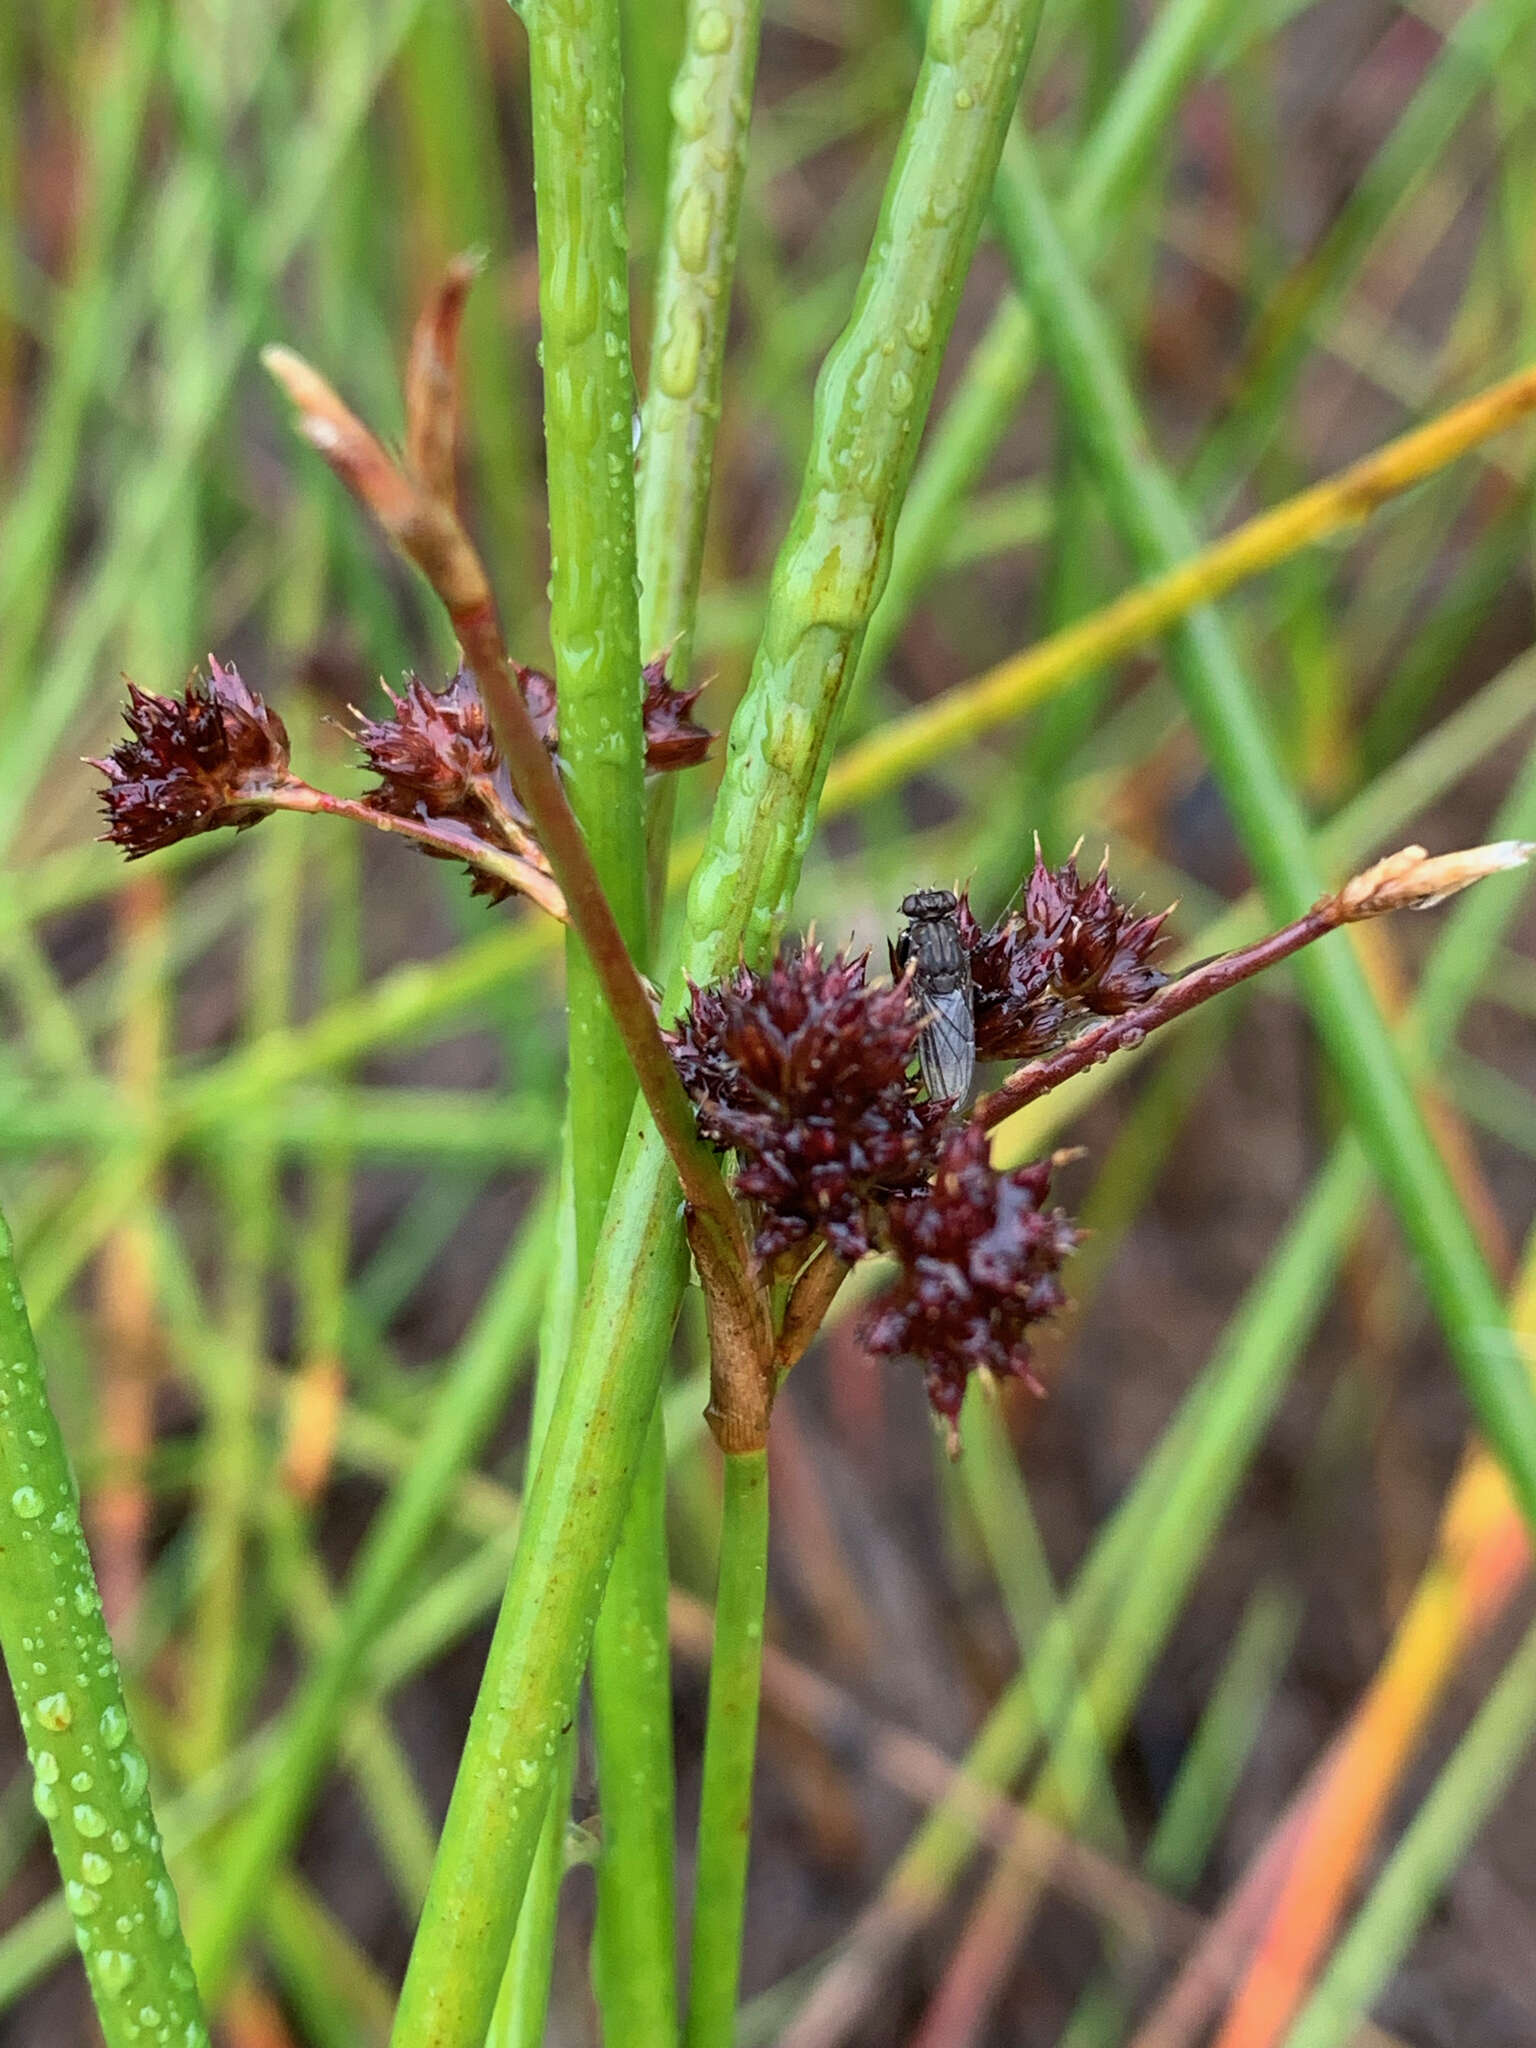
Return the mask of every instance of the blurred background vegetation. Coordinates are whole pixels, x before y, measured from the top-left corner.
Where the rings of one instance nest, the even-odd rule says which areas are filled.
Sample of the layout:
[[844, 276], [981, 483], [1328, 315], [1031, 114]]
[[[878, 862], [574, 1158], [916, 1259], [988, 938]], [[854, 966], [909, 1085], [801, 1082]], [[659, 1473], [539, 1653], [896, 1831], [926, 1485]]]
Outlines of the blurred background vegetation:
[[[263, 341], [291, 341], [392, 435], [409, 320], [451, 252], [488, 252], [466, 329], [465, 496], [522, 659], [547, 660], [535, 268], [523, 32], [505, 0], [48, 0], [0, 12], [0, 1005], [0, 1181], [175, 1847], [239, 1803], [262, 1727], [333, 1626], [336, 1586], [466, 1334], [528, 1354], [537, 1304], [527, 1265], [561, 1117], [559, 956], [519, 910], [473, 903], [458, 872], [327, 822], [276, 817], [250, 838], [195, 840], [140, 868], [97, 843], [90, 756], [113, 743], [124, 685], [177, 690], [211, 647], [275, 702], [316, 779], [356, 787], [339, 721], [412, 667], [435, 678], [452, 658], [437, 619], [287, 426], [255, 363]], [[1080, 1834], [1035, 1885], [937, 1884], [923, 1936], [850, 2016], [848, 2039], [1026, 2044], [1130, 2039], [1124, 2008], [1196, 1944], [1341, 1726], [1392, 1827], [1424, 1824], [1431, 1853], [1377, 2019], [1407, 2043], [1536, 2041], [1536, 1771], [1519, 1765], [1536, 1689], [1516, 1665], [1477, 1798], [1426, 1796], [1510, 1651], [1529, 1559], [1492, 1507], [1451, 1563], [1485, 1576], [1404, 1655], [1466, 1439], [1466, 1409], [1407, 1256], [1383, 1211], [1336, 1209], [1334, 1264], [1299, 1272], [1291, 1253], [1340, 1113], [1308, 1030], [1283, 980], [1223, 1006], [1059, 1109], [1039, 1134], [1084, 1147], [1068, 1192], [1094, 1229], [1047, 1372], [1051, 1398], [984, 1420], [957, 1471], [939, 1457], [915, 1376], [863, 1359], [843, 1324], [792, 1382], [777, 1416], [770, 1665], [745, 1973], [751, 2042], [790, 2026], [804, 1978], [878, 1889], [945, 1757], [957, 1758], [1095, 1546], [1177, 1414], [1184, 1473], [1219, 1470], [1162, 1573]], [[1156, 442], [1209, 537], [1536, 358], [1536, 6], [1529, 1], [1049, 0], [1027, 100], [1046, 175], [1063, 200], [1153, 24], [1180, 23], [1182, 76], [1083, 243]], [[1516, 429], [1224, 602], [1335, 870], [1408, 838], [1469, 844], [1532, 779], [1530, 436]], [[769, 0], [694, 674], [721, 729], [740, 690], [809, 436], [814, 372], [846, 316], [917, 59], [901, 0]], [[880, 947], [906, 889], [968, 877], [990, 911], [1020, 879], [1036, 830], [1057, 859], [1081, 836], [1192, 943], [1249, 883], [1241, 849], [1153, 645], [829, 815], [801, 889], [801, 921]], [[225, 2017], [237, 2046], [373, 2041], [388, 2017], [505, 1566], [527, 1398], [517, 1391], [482, 1472], [467, 1474], [377, 1653], [377, 1695], [338, 1729], [339, 1761]], [[1048, 375], [998, 384], [1008, 267], [989, 241], [975, 266], [928, 440], [991, 386], [1001, 434], [879, 624], [844, 734], [854, 740], [1110, 600], [1137, 579]], [[1529, 1233], [1536, 1190], [1536, 933], [1506, 892], [1500, 930], [1451, 960], [1465, 1024], [1425, 1085], [1470, 1215], [1536, 1332]], [[16, 1730], [7, 1718], [0, 1802], [0, 2041], [37, 2048], [90, 2035]], [[671, 1524], [683, 1813], [695, 1801], [718, 1476], [698, 1423], [700, 1332], [690, 1309], [678, 1338]], [[630, 0], [632, 245], [639, 372], [682, 8]], [[583, 1956], [592, 1900], [581, 1872], [570, 1881], [550, 2040], [594, 2038]], [[1436, 935], [1428, 924], [1365, 935], [1376, 985], [1400, 1004]], [[1344, 1886], [1378, 1868], [1375, 1825], [1324, 1850]], [[1231, 1364], [1264, 1348], [1265, 1385], [1229, 1435]], [[714, 765], [686, 778], [684, 824], [705, 815]]]

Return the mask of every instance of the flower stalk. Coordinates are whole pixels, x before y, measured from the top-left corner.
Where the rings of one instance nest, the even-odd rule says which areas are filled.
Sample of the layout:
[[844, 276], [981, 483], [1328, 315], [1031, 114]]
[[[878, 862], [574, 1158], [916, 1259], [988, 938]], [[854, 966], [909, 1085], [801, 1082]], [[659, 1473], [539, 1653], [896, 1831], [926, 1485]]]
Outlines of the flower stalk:
[[1287, 958], [1341, 926], [1399, 910], [1430, 908], [1486, 876], [1524, 865], [1536, 849], [1521, 841], [1507, 841], [1434, 857], [1414, 845], [1381, 860], [1318, 902], [1302, 917], [1251, 944], [1192, 967], [1137, 1006], [1095, 1024], [1052, 1054], [1024, 1065], [976, 1105], [975, 1120], [986, 1129], [1117, 1052], [1139, 1046], [1150, 1032]]
[[685, 2048], [729, 2048], [734, 2039], [750, 1842], [751, 1798], [761, 1686], [769, 1522], [769, 1473], [766, 1447], [729, 1454], [724, 1461], [724, 1493], [704, 1757]]
[[687, 1104], [660, 1036], [650, 997], [596, 870], [592, 854], [520, 687], [504, 643], [490, 582], [455, 509], [406, 472], [317, 372], [289, 349], [272, 347], [263, 352], [263, 362], [296, 407], [298, 428], [377, 521], [393, 544], [416, 564], [442, 603], [509, 767], [511, 778], [561, 889], [570, 922], [579, 934], [691, 1209], [702, 1219], [701, 1240], [724, 1276], [742, 1262], [739, 1226], [717, 1167], [696, 1138]]

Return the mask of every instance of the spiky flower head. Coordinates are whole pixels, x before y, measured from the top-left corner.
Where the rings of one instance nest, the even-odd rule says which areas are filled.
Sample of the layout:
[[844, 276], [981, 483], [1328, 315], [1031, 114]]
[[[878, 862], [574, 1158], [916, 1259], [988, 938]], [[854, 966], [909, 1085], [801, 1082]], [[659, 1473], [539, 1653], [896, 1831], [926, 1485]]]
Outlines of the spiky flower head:
[[642, 670], [643, 696], [642, 704], [647, 767], [650, 772], [669, 772], [697, 765], [707, 757], [709, 746], [717, 735], [691, 718], [692, 709], [706, 685], [699, 684], [688, 690], [674, 689], [669, 678], [669, 657], [663, 655], [646, 664]]
[[[669, 657], [662, 655], [642, 668], [642, 712], [647, 771], [654, 773], [674, 771], [702, 763], [716, 734], [693, 720], [689, 713], [706, 685], [682, 691], [673, 688], [669, 679]], [[518, 666], [517, 676], [535, 726], [546, 747], [555, 752], [558, 742], [558, 697], [556, 680], [541, 670]]]
[[223, 827], [246, 829], [267, 813], [263, 798], [289, 778], [289, 740], [283, 720], [246, 686], [236, 670], [210, 657], [209, 678], [193, 677], [181, 699], [145, 691], [130, 683], [125, 720], [131, 737], [120, 741], [107, 757], [91, 762], [108, 779], [100, 794], [109, 828], [104, 836], [135, 859], [192, 836]]
[[970, 1374], [983, 1366], [998, 1376], [1032, 1379], [1029, 1331], [1066, 1302], [1059, 1271], [1081, 1235], [1060, 1209], [1046, 1210], [1052, 1167], [1047, 1161], [1002, 1173], [991, 1165], [986, 1131], [969, 1123], [951, 1130], [944, 1142], [931, 1189], [892, 1204], [888, 1220], [889, 1242], [901, 1269], [893, 1286], [875, 1302], [861, 1329], [865, 1344], [879, 1355], [910, 1355], [925, 1365], [927, 1395], [936, 1413], [954, 1425]]
[[970, 957], [978, 1057], [985, 1058], [1030, 1058], [1059, 1041], [1075, 1023], [1089, 1016], [1117, 1016], [1146, 1001], [1168, 979], [1153, 962], [1168, 912], [1138, 918], [1113, 890], [1104, 865], [1086, 882], [1078, 875], [1075, 854], [1057, 869], [1048, 868], [1038, 847], [1021, 903], [990, 928], [982, 929], [962, 896], [957, 917]]
[[456, 820], [483, 836], [497, 836], [500, 814], [519, 810], [478, 686], [462, 667], [442, 691], [434, 691], [412, 673], [399, 696], [385, 688], [393, 714], [380, 720], [358, 717], [354, 735], [380, 785], [367, 799], [374, 808], [392, 815]]
[[[377, 721], [358, 716], [354, 734], [379, 784], [365, 799], [373, 809], [395, 817], [430, 819], [462, 828], [464, 838], [527, 858], [547, 871], [547, 861], [535, 841], [494, 736], [484, 702], [474, 677], [462, 667], [442, 691], [433, 691], [412, 674], [399, 697], [386, 689], [394, 715]], [[473, 893], [499, 902], [514, 892], [510, 883], [468, 862]], [[428, 846], [422, 848], [433, 858], [457, 858], [450, 849]]]
[[698, 1110], [699, 1129], [708, 1142], [737, 1154], [736, 1192], [758, 1206], [755, 1252], [766, 1265], [820, 1237], [848, 1263], [870, 1252], [881, 1233], [884, 1208], [893, 1197], [922, 1186], [932, 1165], [944, 1109], [918, 1100], [910, 1070], [920, 1026], [905, 986], [869, 983], [866, 955], [824, 957], [820, 945], [785, 946], [766, 976], [743, 966], [719, 985], [693, 990], [690, 1006], [669, 1038], [677, 1068]]

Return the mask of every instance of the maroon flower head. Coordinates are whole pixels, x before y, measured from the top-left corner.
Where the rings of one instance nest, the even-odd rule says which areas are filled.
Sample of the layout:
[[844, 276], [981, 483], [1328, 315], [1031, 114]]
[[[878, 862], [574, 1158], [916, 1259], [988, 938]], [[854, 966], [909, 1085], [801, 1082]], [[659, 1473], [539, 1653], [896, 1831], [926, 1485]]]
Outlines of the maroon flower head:
[[1031, 929], [1021, 912], [1008, 913], [996, 924], [985, 930], [976, 922], [966, 895], [960, 896], [956, 918], [970, 957], [977, 1057], [983, 1059], [1028, 1058], [1056, 1043], [1065, 1029], [1068, 1008], [1054, 988], [1055, 952], [1047, 938]]
[[1136, 918], [1113, 890], [1103, 866], [1086, 884], [1078, 875], [1075, 856], [1054, 871], [1046, 866], [1038, 848], [1022, 903], [989, 928], [980, 928], [962, 896], [958, 918], [970, 955], [978, 1058], [1031, 1058], [1061, 1041], [1073, 1024], [1089, 1016], [1117, 1016], [1147, 1000], [1168, 978], [1153, 962], [1168, 913]]
[[367, 800], [375, 809], [394, 816], [457, 820], [486, 837], [488, 816], [497, 807], [515, 812], [517, 805], [474, 677], [461, 668], [441, 693], [431, 690], [415, 675], [408, 676], [401, 696], [386, 689], [394, 714], [379, 721], [358, 717], [355, 735], [370, 768], [381, 780]]
[[[669, 657], [663, 655], [646, 664], [642, 671], [642, 709], [647, 771], [657, 773], [679, 770], [702, 762], [717, 734], [694, 721], [689, 715], [705, 684], [686, 691], [674, 690], [668, 679]], [[558, 745], [557, 681], [542, 671], [519, 666], [516, 673], [535, 726], [546, 747], [553, 753]]]
[[683, 1083], [697, 1105], [699, 1130], [709, 1143], [738, 1154], [737, 1193], [759, 1206], [756, 1254], [766, 1263], [820, 1235], [845, 1261], [853, 1262], [874, 1248], [887, 1201], [922, 1185], [932, 1164], [943, 1107], [919, 1102], [910, 1075], [918, 1029], [905, 985], [873, 986], [866, 980], [867, 956], [825, 958], [817, 944], [796, 948], [786, 944], [767, 976], [742, 967], [720, 984], [692, 991], [692, 1004], [668, 1039]]
[[961, 1407], [968, 1378], [978, 1367], [1033, 1382], [1028, 1330], [1065, 1304], [1059, 1270], [1081, 1235], [1060, 1209], [1045, 1210], [1051, 1171], [1048, 1161], [1002, 1173], [990, 1164], [988, 1135], [973, 1123], [951, 1130], [941, 1150], [932, 1188], [891, 1205], [888, 1234], [901, 1270], [893, 1286], [875, 1302], [861, 1329], [864, 1341], [878, 1355], [911, 1355], [926, 1366], [926, 1389], [933, 1409], [953, 1426]]
[[237, 671], [210, 657], [209, 679], [192, 678], [181, 700], [129, 686], [129, 705], [124, 715], [131, 737], [120, 741], [107, 758], [91, 762], [108, 778], [100, 796], [109, 826], [105, 836], [134, 859], [194, 835], [224, 827], [243, 829], [259, 821], [269, 807], [262, 799], [288, 778], [289, 740], [282, 719], [244, 684]]
[[647, 768], [652, 772], [666, 772], [691, 767], [703, 761], [716, 734], [693, 720], [689, 714], [706, 685], [700, 684], [686, 691], [674, 689], [669, 680], [669, 656], [663, 655], [646, 664], [641, 672], [644, 687], [643, 710]]
[[1046, 868], [1037, 846], [1035, 867], [1024, 892], [1026, 919], [1033, 930], [1048, 934], [1055, 953], [1054, 982], [1063, 998], [1096, 1015], [1119, 1015], [1144, 1001], [1168, 980], [1149, 960], [1158, 947], [1167, 912], [1137, 919], [1118, 897], [1107, 877], [1107, 856], [1092, 880], [1084, 884], [1078, 876], [1075, 856], [1054, 872]]

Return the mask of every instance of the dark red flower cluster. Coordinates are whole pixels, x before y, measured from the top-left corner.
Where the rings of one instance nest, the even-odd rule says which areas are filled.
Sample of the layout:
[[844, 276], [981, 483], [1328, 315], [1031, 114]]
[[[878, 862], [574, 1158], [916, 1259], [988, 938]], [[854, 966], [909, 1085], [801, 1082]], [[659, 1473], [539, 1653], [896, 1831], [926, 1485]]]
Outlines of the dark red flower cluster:
[[866, 977], [867, 956], [825, 958], [816, 943], [784, 947], [766, 976], [742, 967], [720, 985], [692, 991], [691, 1005], [669, 1037], [680, 1076], [698, 1108], [698, 1128], [709, 1143], [738, 1154], [737, 1192], [759, 1209], [754, 1250], [765, 1264], [819, 1236], [849, 1263], [867, 1254], [882, 1235], [884, 1210], [893, 1198], [924, 1185], [935, 1155], [944, 1106], [920, 1102], [910, 1074], [919, 1028], [904, 984], [871, 986]]
[[[400, 697], [387, 690], [394, 716], [379, 721], [358, 718], [355, 737], [380, 785], [365, 799], [371, 807], [390, 816], [427, 818], [459, 824], [473, 839], [522, 855], [532, 846], [530, 827], [495, 741], [478, 685], [462, 668], [442, 692], [434, 692], [413, 674]], [[500, 902], [513, 892], [510, 884], [470, 865], [472, 892]], [[453, 858], [452, 854], [426, 846], [432, 857]]]
[[[702, 763], [716, 734], [692, 720], [690, 713], [705, 685], [682, 691], [673, 688], [668, 678], [669, 657], [663, 655], [644, 665], [642, 706], [647, 769], [653, 773], [679, 770]], [[518, 678], [539, 736], [552, 752], [558, 744], [556, 680], [540, 670], [518, 667]]]
[[864, 1342], [879, 1355], [910, 1355], [925, 1364], [927, 1395], [936, 1412], [952, 1424], [958, 1416], [970, 1373], [984, 1366], [1000, 1377], [1032, 1378], [1028, 1332], [1066, 1302], [1059, 1271], [1081, 1235], [1060, 1209], [1044, 1209], [1052, 1173], [1048, 1161], [1002, 1173], [991, 1165], [986, 1131], [970, 1123], [951, 1131], [945, 1140], [931, 1188], [890, 1205], [888, 1237], [901, 1269], [897, 1281], [874, 1305], [862, 1327]]
[[[248, 827], [275, 806], [263, 800], [285, 786], [289, 797], [315, 794], [290, 776], [287, 729], [235, 671], [213, 660], [208, 682], [195, 677], [181, 700], [129, 687], [128, 738], [95, 764], [108, 779], [103, 797], [110, 839], [135, 858], [216, 827]], [[494, 847], [548, 870], [497, 746], [479, 687], [462, 667], [441, 692], [410, 675], [400, 696], [388, 691], [391, 714], [381, 719], [358, 717], [355, 736], [379, 785], [365, 799], [366, 808], [387, 817], [432, 821], [449, 829], [436, 836]], [[714, 736], [688, 716], [699, 692], [672, 689], [663, 659], [648, 665], [643, 673], [647, 765], [657, 772], [685, 768], [703, 759]], [[556, 694], [554, 680], [533, 669], [518, 672], [537, 728], [552, 751], [556, 740]], [[513, 892], [513, 884], [475, 865], [466, 859], [475, 892], [499, 901]], [[459, 858], [451, 843], [422, 846], [434, 858]]]
[[1086, 883], [1079, 877], [1074, 856], [1055, 871], [1046, 866], [1037, 846], [1035, 863], [1020, 904], [987, 930], [979, 927], [962, 895], [957, 918], [970, 955], [977, 1057], [998, 1059], [1029, 1058], [1052, 1046], [1087, 1016], [1116, 1016], [1145, 1002], [1168, 978], [1152, 963], [1168, 913], [1138, 918], [1116, 895], [1104, 866]]
[[260, 799], [289, 778], [289, 740], [283, 721], [244, 683], [237, 671], [211, 658], [209, 679], [192, 678], [181, 701], [129, 686], [129, 703], [124, 715], [131, 737], [119, 742], [107, 758], [93, 761], [107, 779], [101, 794], [110, 839], [134, 859], [198, 834], [223, 827], [242, 829], [260, 820], [267, 808]]

